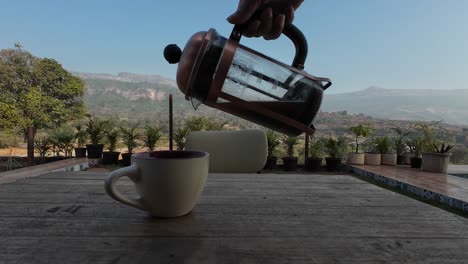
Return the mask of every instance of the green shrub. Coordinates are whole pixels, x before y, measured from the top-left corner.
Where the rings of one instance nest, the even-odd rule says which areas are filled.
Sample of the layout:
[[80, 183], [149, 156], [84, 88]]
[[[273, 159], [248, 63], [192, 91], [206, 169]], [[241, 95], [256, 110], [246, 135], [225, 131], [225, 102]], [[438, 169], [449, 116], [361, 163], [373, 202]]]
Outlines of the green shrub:
[[70, 157], [72, 156], [72, 152], [74, 147], [73, 142], [75, 138], [75, 134], [72, 128], [67, 126], [62, 126], [52, 131], [50, 138], [52, 145], [59, 149], [55, 152], [59, 154], [63, 152], [65, 157]]
[[41, 158], [42, 156], [42, 158], [48, 155], [52, 148], [52, 140], [47, 136], [37, 136], [34, 141], [34, 145], [36, 153], [38, 153]]

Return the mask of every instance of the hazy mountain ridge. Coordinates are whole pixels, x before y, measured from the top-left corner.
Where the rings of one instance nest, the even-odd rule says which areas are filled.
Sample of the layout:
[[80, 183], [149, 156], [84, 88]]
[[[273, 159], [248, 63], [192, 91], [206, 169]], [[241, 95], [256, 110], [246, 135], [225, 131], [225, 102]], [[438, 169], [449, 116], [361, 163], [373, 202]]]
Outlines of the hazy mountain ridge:
[[426, 90], [422, 89], [404, 90], [393, 90], [374, 87], [371, 87], [362, 91], [339, 94], [325, 94], [322, 105], [322, 111], [340, 111], [344, 110], [349, 113], [356, 114], [361, 113], [375, 117], [380, 118], [403, 120], [424, 120], [428, 121], [435, 120], [441, 120], [448, 123], [468, 125], [468, 90], [459, 89], [457, 90]]
[[[118, 115], [125, 118], [140, 118], [148, 116], [148, 112], [157, 115], [167, 112], [168, 108], [167, 98], [171, 92], [174, 97], [174, 110], [177, 115], [198, 114], [204, 114], [228, 117], [229, 115], [202, 105], [195, 113], [190, 102], [185, 100], [184, 96], [179, 90], [174, 81], [160, 75], [147, 75], [128, 73], [120, 73], [116, 75], [108, 74], [76, 73], [74, 74], [84, 79], [86, 83], [86, 89], [85, 102], [92, 113], [98, 113], [106, 115]], [[398, 120], [441, 120], [448, 123], [468, 125], [468, 90], [394, 90], [375, 87], [370, 87], [361, 91], [338, 94], [329, 94], [325, 93], [321, 110], [327, 112], [346, 111], [351, 114], [361, 114], [378, 118]]]

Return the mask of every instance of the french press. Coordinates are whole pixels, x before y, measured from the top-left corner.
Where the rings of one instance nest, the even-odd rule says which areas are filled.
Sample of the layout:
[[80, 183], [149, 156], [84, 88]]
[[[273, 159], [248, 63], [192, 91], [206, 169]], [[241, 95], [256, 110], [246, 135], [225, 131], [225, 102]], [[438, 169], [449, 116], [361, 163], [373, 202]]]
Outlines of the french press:
[[283, 33], [294, 43], [296, 51], [292, 66], [287, 65], [240, 44], [241, 34], [241, 26], [235, 25], [229, 39], [222, 37], [213, 29], [196, 33], [190, 38], [182, 52], [175, 44], [168, 45], [164, 51], [164, 56], [169, 63], [179, 63], [176, 76], [178, 88], [185, 94], [185, 100], [191, 100], [195, 109], [202, 103], [282, 133], [293, 136], [297, 136], [304, 132], [312, 135], [315, 130], [312, 123], [320, 107], [324, 90], [331, 85], [331, 81], [326, 78], [315, 77], [303, 71], [308, 49], [307, 42], [303, 34], [294, 25], [290, 24], [284, 27]]

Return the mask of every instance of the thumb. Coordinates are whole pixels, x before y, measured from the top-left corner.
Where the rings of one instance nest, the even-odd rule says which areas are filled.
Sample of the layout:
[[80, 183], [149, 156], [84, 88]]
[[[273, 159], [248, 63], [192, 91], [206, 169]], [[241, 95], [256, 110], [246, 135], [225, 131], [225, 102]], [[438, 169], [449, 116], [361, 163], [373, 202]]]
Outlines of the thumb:
[[262, 0], [240, 0], [238, 8], [236, 12], [231, 15], [227, 18], [228, 22], [229, 22], [233, 24], [242, 24], [248, 21], [250, 18], [261, 4]]

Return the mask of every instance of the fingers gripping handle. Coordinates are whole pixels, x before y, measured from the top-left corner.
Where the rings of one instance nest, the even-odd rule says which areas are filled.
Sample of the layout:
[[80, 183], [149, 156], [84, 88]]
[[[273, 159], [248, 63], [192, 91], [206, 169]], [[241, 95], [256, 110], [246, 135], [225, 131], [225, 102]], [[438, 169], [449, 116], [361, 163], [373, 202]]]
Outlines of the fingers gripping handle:
[[131, 166], [119, 169], [111, 172], [105, 182], [105, 188], [107, 193], [115, 200], [127, 205], [143, 210], [147, 210], [143, 206], [140, 200], [128, 198], [118, 191], [115, 185], [120, 178], [125, 176], [134, 179], [138, 178], [138, 169], [136, 165], [131, 165]]

